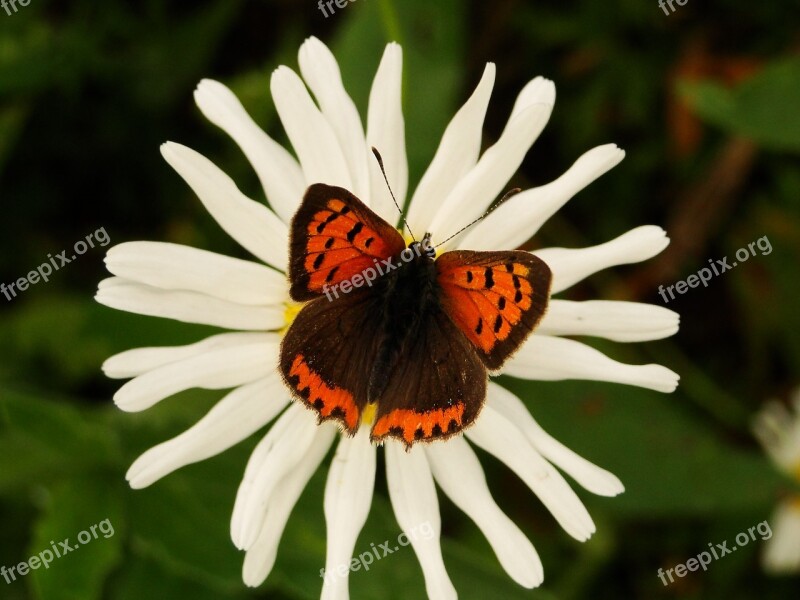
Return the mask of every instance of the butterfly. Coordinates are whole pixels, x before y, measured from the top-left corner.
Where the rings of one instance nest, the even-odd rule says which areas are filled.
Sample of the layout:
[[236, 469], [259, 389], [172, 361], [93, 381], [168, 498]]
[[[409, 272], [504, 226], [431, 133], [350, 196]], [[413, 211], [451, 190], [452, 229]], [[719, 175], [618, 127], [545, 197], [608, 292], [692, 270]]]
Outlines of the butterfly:
[[409, 449], [415, 442], [442, 439], [455, 435], [475, 421], [485, 401], [489, 370], [497, 370], [535, 328], [546, 310], [552, 276], [547, 264], [526, 251], [447, 251], [437, 257], [428, 235], [407, 245], [399, 232], [346, 189], [318, 183], [308, 187], [290, 228], [289, 266], [290, 298], [304, 303], [280, 344], [280, 370], [293, 395], [318, 414], [319, 423], [335, 419], [350, 436], [356, 433], [366, 410], [374, 411], [370, 439], [378, 444], [390, 436], [403, 441]]

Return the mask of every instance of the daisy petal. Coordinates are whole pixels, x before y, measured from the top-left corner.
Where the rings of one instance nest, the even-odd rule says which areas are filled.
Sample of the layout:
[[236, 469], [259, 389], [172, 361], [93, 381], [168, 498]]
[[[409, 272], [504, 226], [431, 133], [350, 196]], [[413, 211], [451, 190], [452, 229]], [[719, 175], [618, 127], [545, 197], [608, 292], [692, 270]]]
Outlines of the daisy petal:
[[284, 303], [288, 298], [285, 275], [259, 264], [177, 244], [154, 242], [130, 242], [120, 244], [110, 249], [105, 260], [108, 270], [115, 275], [161, 289], [193, 291], [239, 304], [258, 305]]
[[502, 372], [515, 377], [548, 381], [571, 379], [577, 379], [612, 382], [633, 385], [666, 393], [672, 393], [678, 385], [679, 376], [663, 366], [654, 364], [642, 365], [631, 365], [620, 363], [609, 358], [602, 353], [582, 343], [568, 339], [534, 334], [505, 365]]
[[194, 95], [196, 103], [206, 118], [226, 132], [239, 146], [253, 167], [260, 181], [271, 207], [285, 223], [289, 223], [300, 202], [306, 187], [303, 173], [296, 159], [279, 144], [269, 137], [252, 119], [231, 90], [221, 83], [210, 79], [204, 79], [199, 85]]
[[[322, 600], [348, 599], [349, 566], [357, 538], [366, 521], [371, 505], [375, 481], [376, 459], [376, 448], [370, 443], [368, 427], [361, 427], [355, 437], [343, 437], [339, 444], [328, 475], [325, 493], [324, 506], [327, 529], [326, 537], [328, 541], [324, 582], [321, 595]], [[348, 567], [345, 576], [339, 576], [338, 569], [342, 566]]]
[[314, 95], [324, 116], [332, 128], [344, 153], [352, 181], [352, 187], [350, 191], [360, 198], [368, 197], [370, 189], [368, 165], [367, 161], [372, 155], [367, 153], [366, 140], [361, 118], [355, 105], [343, 86], [340, 71], [336, 60], [326, 45], [315, 37], [309, 37], [301, 47], [299, 54], [299, 64], [302, 76]]
[[207, 158], [189, 148], [173, 142], [169, 142], [161, 146], [161, 152], [166, 161], [175, 169], [194, 191], [205, 207], [224, 230], [244, 248], [266, 263], [281, 270], [285, 269], [288, 262], [288, 229], [286, 224], [266, 207], [248, 198], [240, 191], [232, 180]]
[[615, 475], [587, 461], [547, 434], [537, 423], [519, 398], [498, 384], [491, 382], [487, 396], [488, 405], [501, 414], [518, 428], [541, 455], [568, 474], [583, 487], [592, 493], [603, 496], [616, 496], [624, 491], [624, 487]]
[[580, 541], [586, 541], [595, 531], [594, 523], [581, 501], [560, 474], [534, 449], [514, 423], [488, 405], [483, 408], [480, 416], [472, 427], [466, 431], [466, 435], [472, 442], [493, 455], [515, 472], [538, 497], [568, 534]]
[[[553, 108], [553, 103], [544, 101], [530, 104], [520, 111], [508, 124], [497, 142], [483, 154], [475, 167], [461, 179], [444, 200], [431, 225], [431, 230], [437, 233], [439, 239], [445, 239], [481, 215], [502, 191], [511, 177], [518, 169], [531, 146], [546, 125]], [[457, 245], [458, 237], [446, 243], [441, 249]], [[547, 81], [543, 87], [555, 94], [552, 82]]]
[[273, 568], [277, 554], [278, 546], [290, 514], [306, 485], [326, 455], [339, 430], [331, 423], [325, 423], [320, 426], [310, 446], [295, 468], [288, 472], [274, 489], [267, 504], [263, 522], [264, 524], [256, 540], [246, 553], [243, 568], [243, 579], [246, 586], [257, 587], [264, 582]]
[[150, 449], [138, 458], [125, 475], [133, 489], [140, 489], [148, 486], [164, 476], [182, 467], [217, 455], [245, 439], [272, 420], [288, 404], [288, 394], [278, 374], [272, 375], [237, 388], [216, 404], [207, 415], [191, 428], [174, 438]]
[[487, 538], [505, 571], [520, 585], [531, 589], [541, 584], [544, 578], [543, 568], [539, 557], [531, 543], [514, 523], [500, 509], [492, 498], [482, 468], [474, 452], [463, 438], [457, 437], [444, 443], [427, 445], [425, 450], [434, 477], [448, 497], [475, 522]]
[[270, 342], [277, 345], [280, 341], [277, 334], [271, 333], [249, 332], [232, 332], [212, 336], [194, 344], [181, 346], [140, 348], [129, 350], [110, 357], [102, 365], [103, 372], [107, 377], [116, 379], [131, 378], [165, 365], [203, 354], [210, 351], [236, 347], [256, 342]]
[[209, 389], [222, 389], [231, 388], [255, 381], [263, 377], [265, 373], [265, 365], [270, 361], [277, 362], [278, 347], [274, 341], [256, 341], [235, 346], [214, 350], [171, 363], [138, 376], [121, 387], [113, 397], [117, 406], [124, 411], [135, 412], [149, 408], [163, 399], [185, 390], [194, 388]]
[[774, 400], [766, 403], [756, 416], [753, 426], [755, 435], [775, 463], [786, 472], [791, 474], [795, 472], [800, 461], [800, 418], [795, 416], [780, 402]]
[[238, 490], [231, 523], [231, 535], [236, 548], [247, 550], [253, 546], [264, 525], [268, 505], [274, 489], [290, 472], [294, 470], [308, 451], [319, 430], [313, 413], [298, 403], [292, 403], [272, 427], [253, 452], [248, 463], [243, 480]]
[[114, 309], [145, 315], [172, 319], [184, 322], [202, 324], [231, 329], [266, 331], [278, 329], [286, 323], [282, 308], [271, 306], [249, 306], [237, 304], [195, 292], [175, 290], [164, 290], [114, 277], [101, 282], [95, 298], [99, 303]]
[[641, 226], [630, 231], [613, 240], [600, 245], [581, 249], [549, 248], [534, 251], [533, 254], [540, 258], [549, 266], [553, 273], [552, 295], [562, 291], [589, 276], [608, 267], [644, 261], [660, 253], [669, 243], [666, 232], [658, 226]]
[[[439, 600], [456, 599], [457, 593], [445, 569], [440, 544], [441, 523], [437, 496], [432, 475], [423, 448], [413, 446], [407, 453], [400, 443], [390, 439], [385, 445], [386, 472], [390, 497], [397, 521], [413, 547], [423, 571], [428, 597]], [[430, 530], [430, 536], [416, 534], [422, 528]]]
[[307, 184], [319, 183], [340, 186], [350, 190], [352, 182], [341, 146], [332, 127], [315, 104], [300, 77], [288, 67], [282, 66], [273, 72], [271, 80], [271, 90], [277, 111], [286, 132], [299, 159]]
[[571, 336], [579, 335], [596, 336], [620, 342], [635, 342], [662, 339], [673, 335], [679, 330], [679, 315], [667, 308], [650, 304], [622, 301], [587, 301], [579, 302], [563, 300], [551, 300], [544, 318], [537, 328], [537, 334]]
[[462, 248], [474, 250], [496, 250], [500, 248], [512, 249], [518, 247], [534, 236], [541, 226], [576, 194], [606, 172], [621, 162], [626, 154], [613, 143], [592, 149], [580, 157], [567, 172], [551, 183], [524, 191], [510, 198], [484, 219], [467, 231], [458, 245]]
[[425, 232], [430, 231], [431, 222], [442, 199], [447, 197], [456, 184], [477, 162], [480, 153], [483, 125], [495, 78], [496, 69], [494, 63], [487, 63], [482, 78], [472, 95], [453, 118], [444, 133], [436, 153], [415, 191], [409, 207], [407, 219], [412, 231]]
[[[369, 101], [367, 125], [367, 146], [377, 148], [382, 157], [388, 181], [401, 208], [407, 193], [408, 185], [408, 169], [405, 140], [404, 120], [402, 110], [402, 67], [403, 57], [401, 47], [395, 43], [389, 43], [386, 48], [372, 85]], [[371, 156], [368, 165], [370, 174], [371, 208], [379, 215], [391, 223], [397, 222], [399, 216], [376, 160]]]
[[800, 505], [795, 501], [788, 500], [781, 503], [772, 518], [772, 537], [765, 546], [763, 557], [763, 563], [765, 570], [774, 573], [795, 573], [800, 571], [800, 526]]

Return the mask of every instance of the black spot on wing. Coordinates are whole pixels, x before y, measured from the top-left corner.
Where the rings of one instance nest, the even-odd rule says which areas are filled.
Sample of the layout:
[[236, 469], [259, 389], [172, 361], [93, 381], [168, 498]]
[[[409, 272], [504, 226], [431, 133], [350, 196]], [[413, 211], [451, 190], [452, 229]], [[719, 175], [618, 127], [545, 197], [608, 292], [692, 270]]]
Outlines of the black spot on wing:
[[490, 290], [495, 284], [493, 277], [493, 271], [491, 267], [487, 267], [484, 274], [485, 278], [485, 287]]

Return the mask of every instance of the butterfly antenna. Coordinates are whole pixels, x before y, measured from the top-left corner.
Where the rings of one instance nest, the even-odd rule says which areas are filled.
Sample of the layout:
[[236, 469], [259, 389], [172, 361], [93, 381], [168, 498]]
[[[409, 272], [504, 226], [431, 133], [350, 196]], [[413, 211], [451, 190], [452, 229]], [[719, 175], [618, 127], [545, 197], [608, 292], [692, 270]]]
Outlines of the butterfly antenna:
[[401, 218], [413, 241], [417, 241], [413, 234], [401, 208], [400, 208], [391, 188], [385, 170], [383, 160], [378, 150], [374, 147], [371, 147], [372, 151], [376, 158], [391, 196], [400, 214]]
[[442, 245], [457, 236], [470, 227], [483, 219], [507, 200], [513, 196], [521, 192], [521, 188], [513, 188], [506, 193], [499, 201], [481, 216], [465, 226], [449, 237], [442, 242], [440, 242], [436, 245]]

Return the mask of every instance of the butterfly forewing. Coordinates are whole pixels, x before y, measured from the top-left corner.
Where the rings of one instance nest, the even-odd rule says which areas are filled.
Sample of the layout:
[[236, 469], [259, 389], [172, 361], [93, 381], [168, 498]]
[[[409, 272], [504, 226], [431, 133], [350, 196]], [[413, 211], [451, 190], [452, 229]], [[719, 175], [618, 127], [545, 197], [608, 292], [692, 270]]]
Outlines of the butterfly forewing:
[[297, 301], [308, 300], [319, 296], [324, 293], [325, 286], [332, 287], [373, 266], [375, 262], [398, 255], [406, 246], [398, 231], [377, 215], [352, 194], [343, 188], [321, 184], [314, 184], [309, 187], [292, 222], [290, 246], [290, 296]]
[[468, 251], [451, 251], [443, 254], [436, 261], [438, 282], [442, 291], [442, 304], [447, 313], [476, 348], [488, 368], [495, 371], [517, 349], [542, 318], [547, 306], [552, 276], [549, 267], [537, 257], [524, 251], [485, 252]]

